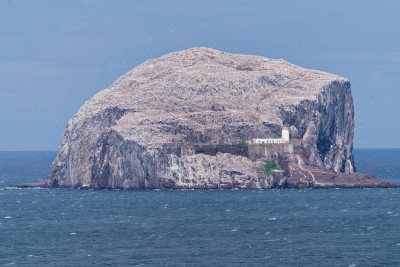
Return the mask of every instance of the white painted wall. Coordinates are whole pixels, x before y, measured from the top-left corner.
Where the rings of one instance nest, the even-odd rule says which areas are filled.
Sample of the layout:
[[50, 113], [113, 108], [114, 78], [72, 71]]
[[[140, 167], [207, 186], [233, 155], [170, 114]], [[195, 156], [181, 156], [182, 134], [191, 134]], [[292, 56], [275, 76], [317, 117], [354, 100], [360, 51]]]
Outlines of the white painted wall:
[[265, 143], [268, 144], [285, 143], [289, 142], [283, 139], [279, 138], [280, 139], [252, 139], [248, 141], [248, 143], [253, 144]]
[[252, 144], [257, 144], [264, 143], [269, 144], [279, 143], [277, 144], [284, 143], [289, 143], [290, 139], [289, 134], [289, 129], [285, 127], [285, 129], [282, 129], [282, 138], [278, 138], [260, 139], [252, 139], [248, 141], [247, 142], [247, 143]]

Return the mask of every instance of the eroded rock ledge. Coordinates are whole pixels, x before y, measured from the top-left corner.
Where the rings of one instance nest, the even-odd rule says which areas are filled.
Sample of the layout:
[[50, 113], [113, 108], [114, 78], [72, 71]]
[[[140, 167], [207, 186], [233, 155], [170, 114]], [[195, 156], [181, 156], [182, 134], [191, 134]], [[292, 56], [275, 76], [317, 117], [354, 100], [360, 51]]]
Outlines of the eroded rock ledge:
[[[67, 124], [56, 159], [44, 184], [26, 184], [19, 187], [39, 186], [43, 187], [147, 189], [212, 188], [272, 188], [339, 187], [398, 187], [393, 183], [375, 179], [370, 175], [356, 174], [352, 152], [354, 124], [354, 114], [350, 83], [347, 79], [320, 71], [305, 69], [280, 59], [272, 59], [256, 56], [230, 54], [207, 48], [192, 48], [147, 61], [121, 77], [108, 88], [100, 92], [84, 104]], [[270, 155], [254, 157], [247, 148], [234, 147], [252, 138], [271, 138], [280, 136], [282, 119], [289, 121], [291, 137], [302, 141], [292, 154], [277, 153]], [[274, 171], [267, 177], [263, 167], [268, 157], [280, 163], [284, 171]], [[197, 148], [224, 144], [231, 144], [231, 148], [221, 148], [209, 153], [201, 153]]]

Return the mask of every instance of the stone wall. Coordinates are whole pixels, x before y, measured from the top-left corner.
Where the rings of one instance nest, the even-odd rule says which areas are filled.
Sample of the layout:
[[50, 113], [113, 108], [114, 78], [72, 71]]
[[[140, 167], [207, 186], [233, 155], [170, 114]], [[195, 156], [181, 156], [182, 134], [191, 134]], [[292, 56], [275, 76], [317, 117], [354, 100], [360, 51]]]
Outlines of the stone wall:
[[291, 142], [290, 143], [282, 144], [248, 144], [248, 157], [252, 160], [254, 160], [262, 158], [268, 160], [275, 160], [278, 156], [280, 154], [289, 154], [298, 153], [298, 152], [301, 148], [301, 140], [291, 140]]
[[255, 159], [275, 160], [279, 154], [291, 154], [298, 153], [301, 148], [301, 140], [294, 139], [289, 142], [291, 143], [279, 144], [268, 143], [240, 144], [231, 144], [209, 145], [196, 145], [193, 150], [194, 154], [203, 154], [212, 156], [216, 156], [218, 152], [223, 153], [227, 153], [235, 155], [247, 157], [254, 161]]
[[248, 145], [246, 144], [221, 144], [219, 145], [196, 145], [194, 149], [196, 155], [197, 154], [204, 154], [212, 156], [216, 156], [217, 152], [224, 153], [229, 153], [235, 155], [248, 157]]

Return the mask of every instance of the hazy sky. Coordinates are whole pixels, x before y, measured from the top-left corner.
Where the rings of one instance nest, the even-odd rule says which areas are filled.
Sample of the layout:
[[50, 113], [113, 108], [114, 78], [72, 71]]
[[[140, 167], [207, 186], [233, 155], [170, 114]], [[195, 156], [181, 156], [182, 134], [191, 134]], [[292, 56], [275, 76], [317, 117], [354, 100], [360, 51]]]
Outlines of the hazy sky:
[[282, 58], [303, 67], [321, 70], [347, 77], [352, 83], [356, 123], [354, 144], [356, 148], [371, 147], [400, 147], [399, 131], [400, 93], [400, 1], [355, 1], [347, 0], [323, 1], [319, 0], [223, 1], [209, 0], [195, 1], [109, 1], [75, 0], [61, 1], [1, 0], [0, 8], [0, 150], [56, 150], [67, 122], [82, 104], [99, 91], [107, 87], [120, 76], [144, 61], [171, 52], [198, 46], [206, 46], [227, 52], [259, 55], [272, 58]]

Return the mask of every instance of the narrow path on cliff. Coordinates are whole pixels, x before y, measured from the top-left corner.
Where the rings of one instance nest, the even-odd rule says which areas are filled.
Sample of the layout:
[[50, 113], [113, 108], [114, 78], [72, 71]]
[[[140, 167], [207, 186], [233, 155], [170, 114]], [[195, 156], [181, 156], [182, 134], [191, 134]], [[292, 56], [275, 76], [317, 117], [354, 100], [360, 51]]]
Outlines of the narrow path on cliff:
[[[258, 118], [257, 117], [257, 113], [260, 109], [260, 107], [264, 104], [266, 104], [262, 102], [267, 98], [276, 93], [282, 89], [285, 88], [292, 83], [299, 80], [301, 78], [297, 78], [287, 81], [280, 85], [276, 88], [269, 92], [263, 94], [261, 98], [258, 101], [256, 110], [253, 110], [255, 111], [249, 114], [251, 114], [250, 117]], [[305, 73], [300, 76], [304, 77]], [[246, 130], [244, 131], [246, 132], [250, 129]], [[256, 119], [258, 122], [260, 121]]]
[[302, 165], [298, 164], [299, 168], [304, 171], [310, 175], [312, 179], [315, 184], [315, 185], [319, 185], [322, 186], [326, 184], [324, 183], [317, 182], [317, 181], [314, 176], [312, 172], [309, 171], [302, 167]]

